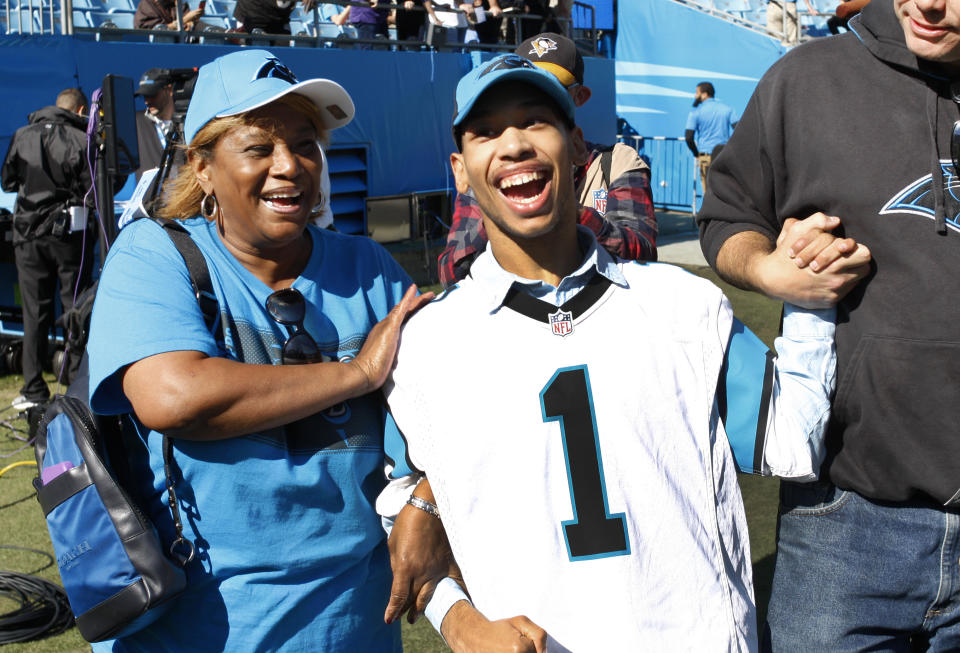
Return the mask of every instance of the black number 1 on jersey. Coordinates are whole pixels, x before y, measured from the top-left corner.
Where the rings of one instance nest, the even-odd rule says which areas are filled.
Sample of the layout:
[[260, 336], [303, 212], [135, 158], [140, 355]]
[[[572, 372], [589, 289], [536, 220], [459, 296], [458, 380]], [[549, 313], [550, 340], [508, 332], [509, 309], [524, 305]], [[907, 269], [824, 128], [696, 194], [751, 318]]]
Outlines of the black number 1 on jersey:
[[587, 367], [583, 365], [558, 369], [539, 394], [544, 422], [559, 421], [562, 435], [569, 487], [573, 509], [573, 519], [562, 523], [571, 561], [630, 554], [625, 513], [611, 515], [608, 510], [606, 492], [592, 394]]

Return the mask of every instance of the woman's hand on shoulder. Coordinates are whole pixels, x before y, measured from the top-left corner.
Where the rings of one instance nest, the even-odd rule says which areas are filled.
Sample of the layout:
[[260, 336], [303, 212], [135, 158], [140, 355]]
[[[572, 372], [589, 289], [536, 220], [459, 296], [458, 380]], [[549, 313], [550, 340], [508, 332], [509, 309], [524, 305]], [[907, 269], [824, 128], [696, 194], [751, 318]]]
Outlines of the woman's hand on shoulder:
[[357, 356], [350, 364], [363, 374], [366, 380], [366, 391], [371, 392], [381, 387], [392, 369], [397, 353], [401, 328], [406, 318], [434, 298], [434, 293], [428, 292], [421, 295], [417, 295], [417, 287], [414, 283], [407, 290], [402, 299], [390, 312], [387, 316], [373, 327], [367, 337], [365, 343]]

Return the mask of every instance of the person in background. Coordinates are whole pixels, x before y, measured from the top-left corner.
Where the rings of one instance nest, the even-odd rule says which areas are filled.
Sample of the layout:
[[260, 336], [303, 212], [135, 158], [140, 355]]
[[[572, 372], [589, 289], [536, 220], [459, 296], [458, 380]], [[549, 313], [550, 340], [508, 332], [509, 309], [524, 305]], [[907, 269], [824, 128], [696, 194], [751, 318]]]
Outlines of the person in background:
[[[139, 0], [134, 17], [134, 28], [139, 29], [154, 29], [160, 24], [171, 30], [178, 30], [175, 8], [175, 0]], [[181, 2], [181, 16], [183, 23], [183, 30], [192, 30], [199, 18], [203, 16], [204, 12], [203, 2], [195, 9], [191, 10], [186, 2]]]
[[472, 11], [472, 2], [457, 2], [457, 0], [424, 0], [424, 6], [427, 11], [430, 23], [436, 26], [445, 28], [448, 34], [447, 42], [463, 43], [468, 25], [466, 14]]
[[686, 144], [697, 161], [702, 189], [706, 189], [707, 175], [714, 157], [729, 139], [739, 118], [731, 107], [715, 99], [715, 90], [712, 83], [705, 81], [697, 84], [694, 96], [694, 110], [688, 115], [685, 132]]
[[502, 13], [498, 0], [474, 0], [470, 16], [472, 16], [472, 26], [476, 33], [480, 44], [495, 44], [500, 41]]
[[[58, 283], [62, 311], [69, 311], [75, 300], [91, 283], [95, 232], [88, 227], [86, 195], [92, 184], [87, 159], [86, 119], [87, 98], [79, 88], [69, 88], [58, 93], [55, 106], [48, 106], [30, 114], [28, 124], [15, 132], [3, 161], [0, 181], [4, 191], [18, 193], [14, 209], [12, 237], [23, 316], [23, 347], [22, 360], [24, 383], [12, 405], [19, 411], [32, 410], [45, 402], [51, 394], [42, 375], [47, 355], [49, 337], [54, 324]], [[80, 360], [71, 356], [72, 369], [66, 376], [72, 379]]]
[[[379, 36], [385, 38], [389, 37], [387, 24], [391, 9], [378, 7], [379, 0], [368, 0], [368, 6], [352, 5], [346, 5], [342, 13], [332, 21], [337, 25], [349, 24], [357, 30], [357, 38], [369, 40]], [[373, 45], [369, 43], [363, 43], [355, 45], [356, 49], [366, 50], [373, 49]]]
[[395, 23], [397, 31], [397, 39], [401, 41], [412, 40], [421, 40], [423, 36], [423, 32], [427, 17], [425, 8], [423, 8], [424, 0], [402, 0], [398, 5], [395, 11]]
[[[780, 35], [783, 45], [793, 46], [799, 43], [799, 18], [796, 0], [767, 0], [766, 24], [768, 30]], [[815, 16], [820, 14], [809, 0], [804, 0], [809, 13]]]
[[[268, 34], [290, 34], [289, 20], [298, 0], [238, 0], [234, 10], [234, 16], [238, 22], [238, 27], [242, 32], [250, 33], [257, 28]], [[310, 12], [317, 0], [302, 0], [302, 8], [304, 12]]]
[[827, 26], [832, 35], [836, 35], [840, 33], [840, 27], [846, 30], [849, 20], [856, 15], [868, 4], [870, 0], [845, 0], [836, 7], [834, 15], [827, 19]]
[[163, 68], [151, 68], [144, 73], [134, 94], [144, 99], [145, 111], [136, 115], [140, 167], [135, 174], [138, 182], [144, 171], [159, 167], [174, 114], [173, 84]]

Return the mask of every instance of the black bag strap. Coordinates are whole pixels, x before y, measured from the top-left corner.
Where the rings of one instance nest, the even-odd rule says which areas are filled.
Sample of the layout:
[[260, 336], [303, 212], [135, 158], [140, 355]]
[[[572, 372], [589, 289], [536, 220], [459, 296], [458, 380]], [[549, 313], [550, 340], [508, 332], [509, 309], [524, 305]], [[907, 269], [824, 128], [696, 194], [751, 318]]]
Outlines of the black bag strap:
[[[152, 220], [162, 227], [177, 249], [186, 265], [193, 290], [208, 330], [213, 331], [219, 316], [219, 304], [213, 291], [211, 279], [206, 262], [200, 250], [187, 230], [179, 222], [151, 215]], [[195, 557], [195, 549], [193, 543], [183, 536], [183, 527], [175, 491], [175, 474], [172, 439], [164, 434], [162, 444], [165, 481], [168, 494], [168, 501], [176, 533], [176, 537], [169, 547], [169, 553], [183, 567]], [[127, 456], [121, 453], [123, 449], [121, 428], [117, 428], [111, 440], [116, 448], [115, 452], [119, 453], [115, 460], [124, 462], [114, 467], [119, 476], [129, 476], [127, 468], [120, 472], [118, 468], [128, 461]]]
[[[213, 331], [219, 316], [219, 305], [213, 290], [208, 267], [200, 250], [189, 233], [179, 222], [151, 215], [151, 219], [162, 227], [176, 247], [186, 265], [193, 290], [208, 330]], [[171, 438], [164, 434], [162, 445], [166, 486], [168, 491], [168, 502], [177, 536], [169, 548], [169, 553], [184, 566], [194, 558], [195, 553], [194, 544], [183, 536], [183, 527], [175, 491], [174, 474], [173, 443]]]
[[183, 527], [175, 492], [173, 479], [174, 475], [173, 445], [172, 439], [164, 434], [162, 444], [166, 485], [168, 492], [168, 504], [170, 508], [177, 536], [169, 547], [169, 552], [172, 557], [176, 558], [181, 566], [185, 566], [194, 558], [195, 552], [194, 544], [183, 536]]
[[201, 252], [189, 233], [179, 222], [161, 217], [151, 216], [152, 220], [162, 227], [177, 248], [186, 265], [194, 293], [204, 317], [208, 330], [213, 331], [214, 327], [219, 316], [219, 306], [213, 290], [208, 268]]

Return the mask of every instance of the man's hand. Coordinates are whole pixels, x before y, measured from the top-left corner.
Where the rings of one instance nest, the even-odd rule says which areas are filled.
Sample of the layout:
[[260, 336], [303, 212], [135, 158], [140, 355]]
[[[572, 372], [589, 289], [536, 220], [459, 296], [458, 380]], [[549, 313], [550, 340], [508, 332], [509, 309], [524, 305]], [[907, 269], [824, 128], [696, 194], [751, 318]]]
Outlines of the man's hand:
[[811, 309], [832, 307], [869, 273], [871, 256], [868, 248], [849, 238], [839, 239], [829, 233], [840, 224], [840, 219], [817, 212], [804, 220], [786, 219], [775, 247], [764, 234], [756, 232], [741, 232], [728, 239], [721, 248], [717, 258], [717, 268], [722, 277], [737, 286], [761, 292], [767, 296]]
[[786, 245], [788, 254], [800, 269], [808, 265], [812, 271], [818, 272], [827, 268], [836, 261], [845, 256], [854, 254], [860, 246], [851, 238], [840, 238], [829, 232], [840, 225], [840, 219], [834, 216], [827, 216], [822, 213], [817, 213], [802, 221], [792, 218], [785, 219], [780, 235], [777, 239], [777, 248]]
[[[408, 505], [401, 510], [396, 519], [388, 542], [393, 572], [393, 580], [390, 597], [384, 616], [385, 623], [391, 623], [407, 612], [408, 620], [412, 625], [424, 610], [439, 582], [449, 576], [463, 583], [440, 519], [418, 508]], [[414, 495], [434, 503], [436, 503], [428, 482], [425, 478], [414, 491]]]
[[489, 621], [467, 601], [461, 601], [453, 605], [443, 621], [441, 631], [448, 644], [455, 653], [546, 653], [547, 633], [524, 615], [496, 621]]

